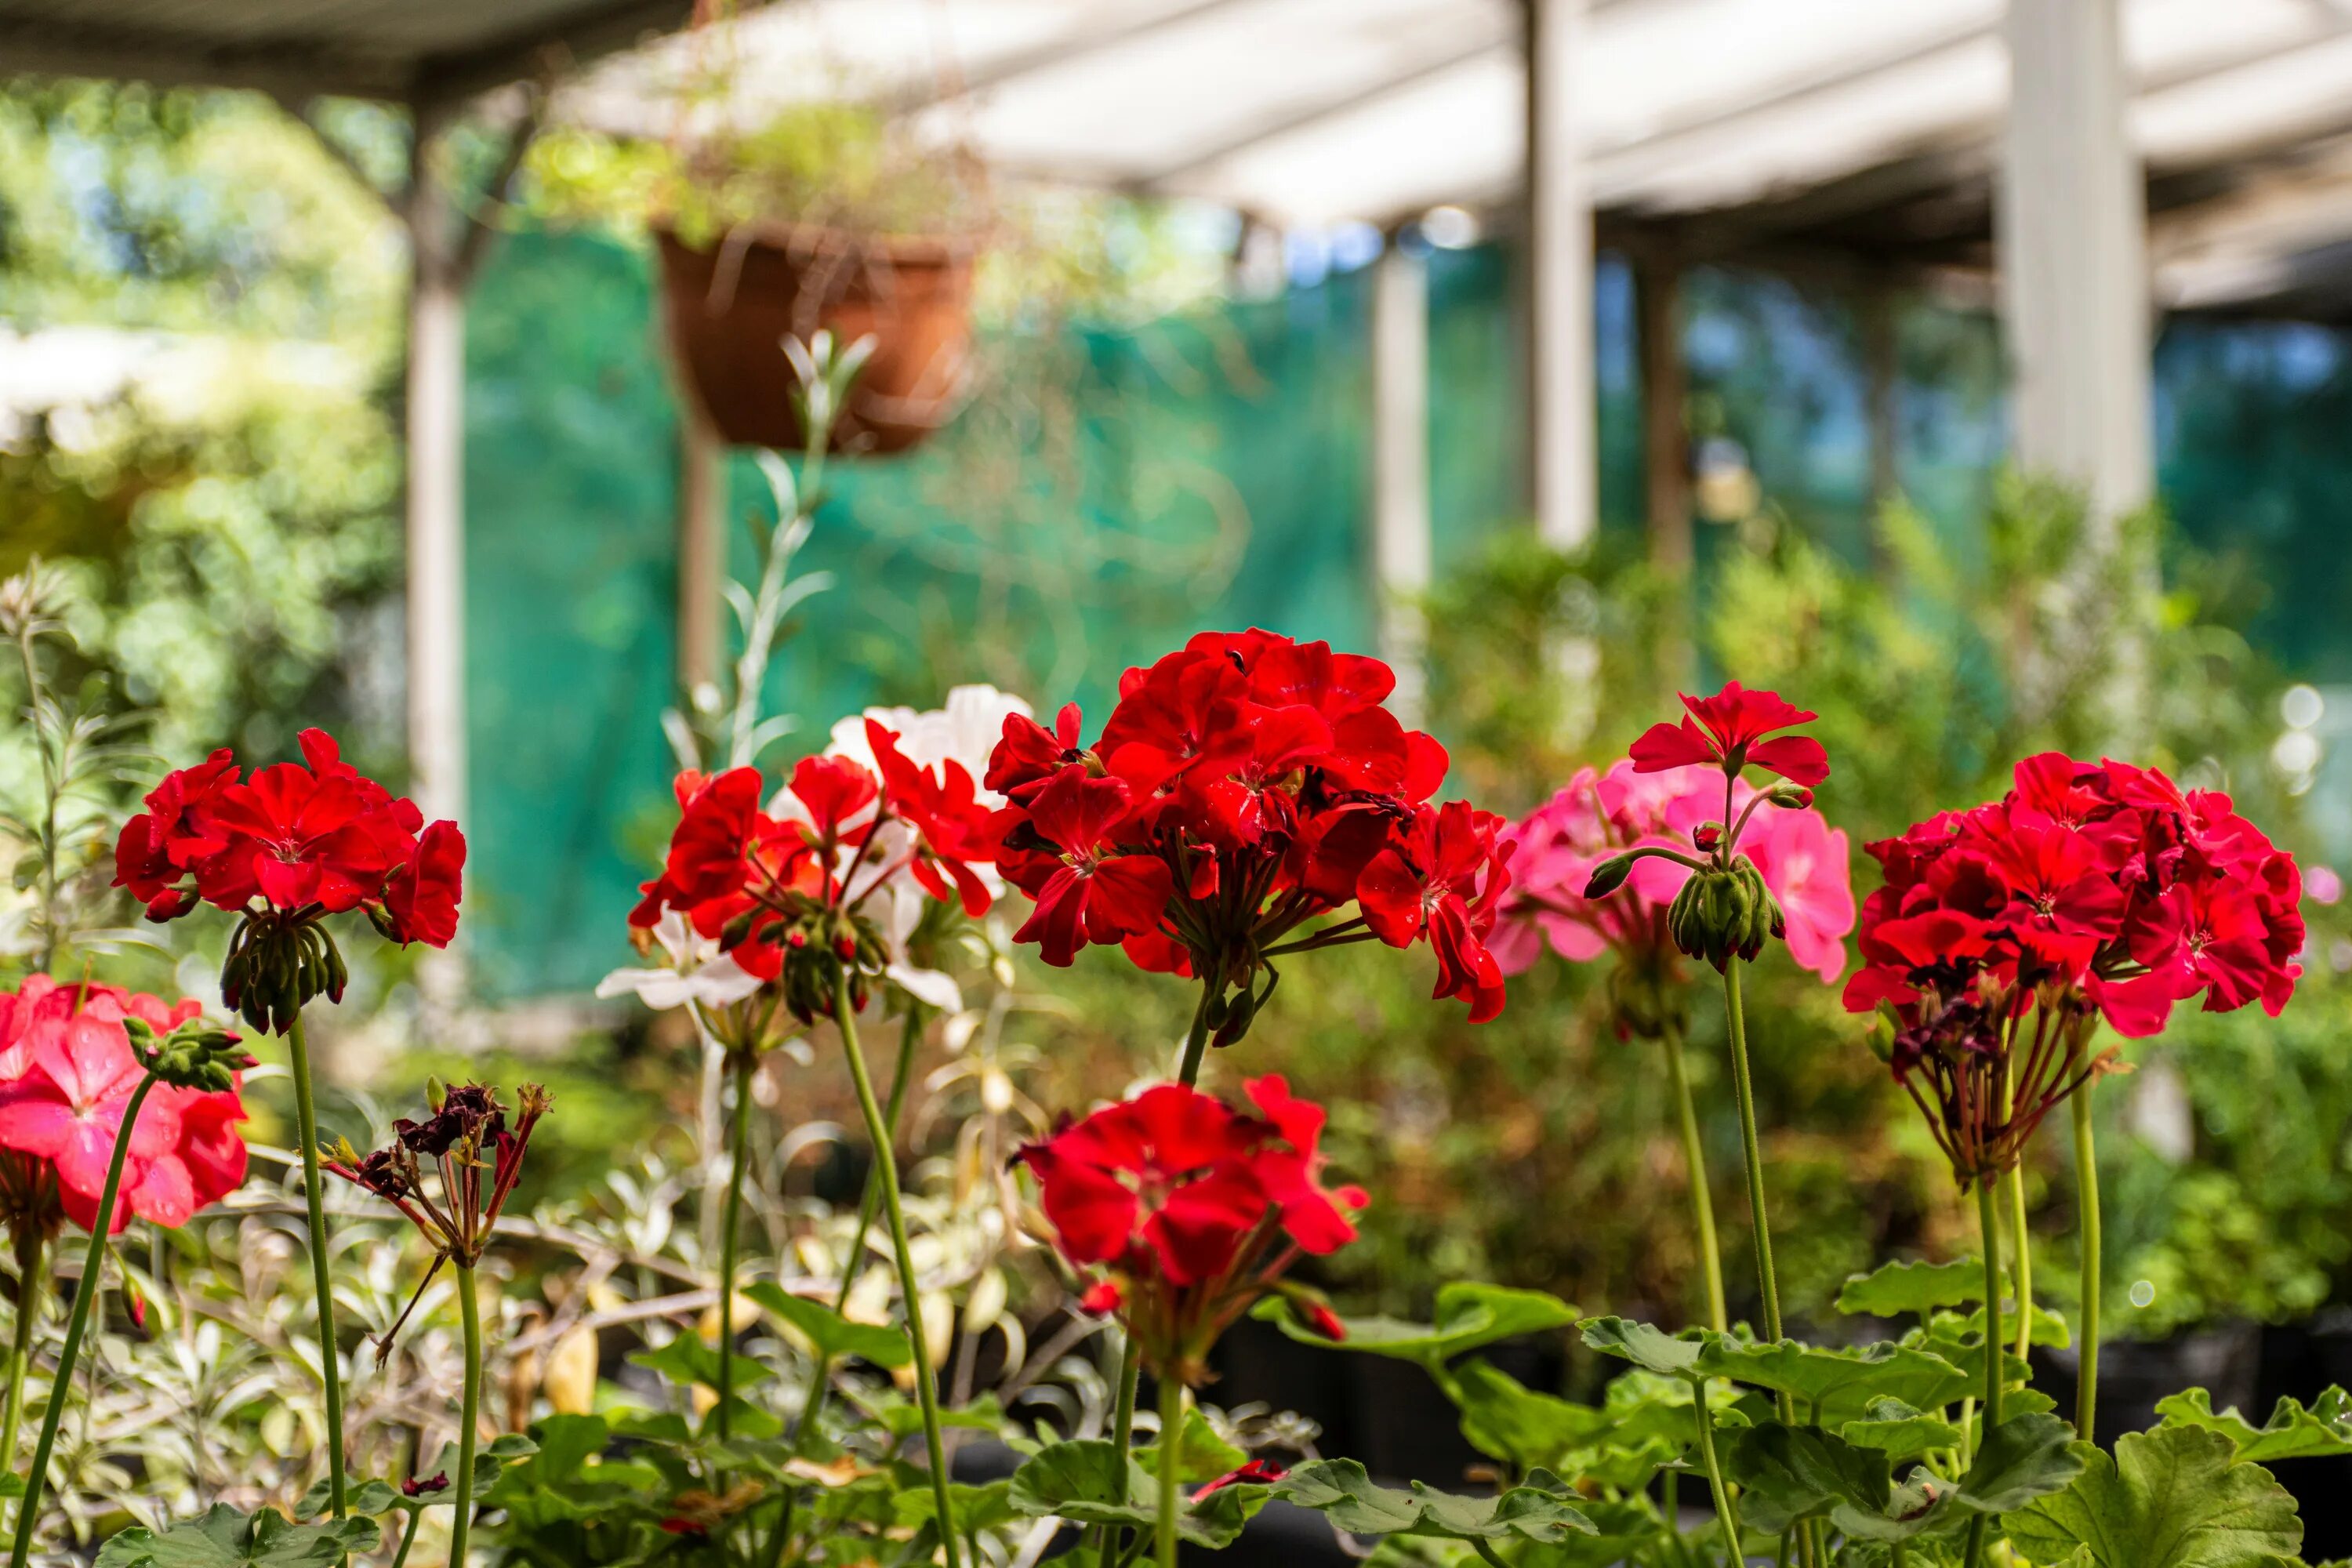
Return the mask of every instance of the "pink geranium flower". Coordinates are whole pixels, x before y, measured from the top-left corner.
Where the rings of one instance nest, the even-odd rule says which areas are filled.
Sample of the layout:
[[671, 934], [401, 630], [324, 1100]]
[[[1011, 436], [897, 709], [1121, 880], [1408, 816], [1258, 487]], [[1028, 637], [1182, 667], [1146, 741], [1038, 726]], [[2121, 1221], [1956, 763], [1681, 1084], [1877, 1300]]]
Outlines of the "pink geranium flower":
[[[1672, 952], [1664, 929], [1664, 913], [1692, 872], [1668, 858], [1637, 861], [1622, 889], [1596, 900], [1583, 892], [1596, 867], [1628, 849], [1646, 845], [1685, 850], [1700, 824], [1721, 819], [1727, 805], [1723, 770], [1706, 763], [1647, 772], [1629, 758], [1601, 773], [1586, 767], [1554, 797], [1508, 830], [1515, 883], [1489, 946], [1507, 973], [1532, 967], [1547, 944], [1566, 960], [1587, 961], [1612, 950], [1644, 961]], [[1799, 963], [1831, 983], [1843, 972], [1856, 911], [1850, 879], [1847, 836], [1810, 808], [1759, 810], [1739, 840], [1787, 914], [1790, 948]], [[1756, 794], [1744, 781], [1734, 781], [1728, 804], [1736, 818]]]

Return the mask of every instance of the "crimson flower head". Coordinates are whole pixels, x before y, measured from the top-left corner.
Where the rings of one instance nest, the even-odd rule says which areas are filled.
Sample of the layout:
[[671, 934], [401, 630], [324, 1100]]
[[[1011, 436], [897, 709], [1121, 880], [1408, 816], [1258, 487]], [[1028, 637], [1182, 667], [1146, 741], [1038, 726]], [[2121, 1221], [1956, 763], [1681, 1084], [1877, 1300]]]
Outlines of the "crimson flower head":
[[1328, 1255], [1356, 1237], [1351, 1215], [1368, 1201], [1359, 1188], [1324, 1186], [1318, 1144], [1324, 1119], [1321, 1108], [1292, 1096], [1284, 1079], [1269, 1076], [1245, 1085], [1258, 1115], [1244, 1114], [1188, 1086], [1159, 1085], [1070, 1124], [1018, 1155], [1039, 1180], [1041, 1204], [1063, 1256], [1083, 1271], [1106, 1270], [1087, 1290], [1083, 1302], [1092, 1310], [1117, 1310], [1153, 1371], [1196, 1384], [1205, 1376], [1206, 1354], [1223, 1328], [1268, 1290], [1286, 1290], [1278, 1276], [1297, 1255]]
[[145, 810], [128, 820], [117, 839], [115, 883], [142, 900], [152, 921], [175, 920], [204, 902], [241, 916], [223, 973], [224, 1001], [256, 1028], [283, 1032], [305, 1001], [321, 993], [340, 1001], [345, 976], [344, 963], [322, 917], [361, 910], [389, 940], [444, 947], [456, 936], [466, 847], [453, 823], [425, 824], [418, 808], [343, 762], [334, 738], [314, 728], [299, 735], [304, 762], [270, 764], [243, 778], [228, 750], [168, 775], [145, 797]]
[[[2114, 1052], [2092, 1052], [2089, 1037], [2102, 1017], [2126, 1037], [2160, 1033], [2176, 1004], [2200, 996], [2206, 1011], [2230, 1011], [2259, 1001], [2273, 1016], [2293, 993], [2305, 936], [2297, 866], [2215, 791], [2183, 791], [2159, 771], [2110, 761], [2092, 764], [2052, 752], [2020, 762], [2013, 788], [1997, 803], [1938, 816], [1867, 848], [1885, 869], [1885, 884], [1864, 902], [1860, 939], [1865, 966], [1847, 983], [1846, 1006], [1886, 1017], [1889, 1063], [1929, 1118], [1962, 1180], [2005, 1168], [2044, 1114], [2111, 1064]], [[2014, 1080], [2005, 1118], [1993, 1084]]]
[[1139, 967], [1201, 980], [1204, 1018], [1221, 1046], [1240, 1038], [1274, 989], [1281, 955], [1374, 938], [1400, 946], [1427, 939], [1441, 961], [1437, 994], [1462, 997], [1482, 1022], [1502, 1006], [1502, 978], [1483, 946], [1508, 855], [1488, 819], [1459, 802], [1441, 809], [1429, 805], [1448, 767], [1444, 749], [1428, 735], [1404, 729], [1386, 707], [1394, 674], [1381, 661], [1255, 630], [1196, 635], [1182, 648], [1122, 676], [1118, 700], [1097, 741], [1086, 744], [1076, 706], [1064, 708], [1051, 731], [1019, 714], [1007, 719], [984, 779], [1009, 800], [997, 817], [998, 868], [1037, 904], [1016, 939], [1037, 943], [1047, 963], [1067, 965], [1084, 946], [1118, 943]]
[[[156, 997], [98, 984], [62, 985], [35, 974], [14, 994], [0, 994], [0, 1189], [11, 1226], [53, 1228], [60, 1215], [87, 1229], [94, 1224], [125, 1112], [147, 1069], [131, 1039], [133, 1022], [150, 1041], [199, 1017], [202, 1005], [192, 999], [167, 1005]], [[205, 1091], [159, 1082], [150, 1092], [132, 1128], [121, 1190], [109, 1228], [120, 1232], [133, 1215], [173, 1228], [242, 1184], [248, 1155], [237, 1125], [247, 1119], [236, 1074], [212, 1079], [227, 1087]]]
[[[998, 854], [994, 798], [984, 798], [969, 768], [951, 756], [921, 764], [908, 756], [899, 732], [869, 717], [858, 737], [872, 763], [839, 752], [803, 757], [792, 768], [785, 786], [763, 804], [761, 771], [746, 765], [712, 776], [685, 772], [675, 783], [680, 813], [660, 875], [644, 883], [630, 924], [648, 932], [673, 910], [701, 937], [714, 941], [802, 1022], [833, 1010], [835, 978], [845, 972], [856, 1005], [863, 1006], [872, 980], [886, 974], [909, 988], [925, 983], [905, 961], [904, 943], [927, 904], [954, 905], [976, 916], [990, 908], [996, 891], [989, 875]], [[765, 1014], [745, 1001], [732, 1012]]]
[[1780, 736], [1778, 732], [1813, 721], [1818, 714], [1796, 708], [1771, 691], [1748, 691], [1734, 680], [1711, 698], [1680, 697], [1688, 714], [1678, 724], [1656, 723], [1633, 744], [1630, 754], [1637, 771], [1653, 772], [1690, 765], [1713, 765], [1734, 776], [1749, 763], [1805, 787], [1822, 783], [1830, 773], [1826, 753], [1819, 742], [1806, 736]]

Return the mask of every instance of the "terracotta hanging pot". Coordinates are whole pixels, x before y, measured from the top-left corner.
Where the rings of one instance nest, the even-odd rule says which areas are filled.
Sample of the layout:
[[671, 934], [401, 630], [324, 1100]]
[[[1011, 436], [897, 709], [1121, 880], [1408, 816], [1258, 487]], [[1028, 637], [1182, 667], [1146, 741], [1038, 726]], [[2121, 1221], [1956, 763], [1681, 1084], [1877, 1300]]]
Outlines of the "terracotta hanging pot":
[[910, 447], [947, 424], [961, 405], [970, 379], [973, 247], [967, 242], [858, 235], [836, 229], [745, 224], [697, 249], [667, 226], [657, 229], [668, 336], [690, 393], [719, 436], [730, 444], [800, 450], [804, 438], [793, 408], [794, 380], [780, 342], [788, 333], [805, 341], [822, 329], [844, 345], [871, 334], [877, 346], [853, 388], [834, 439], [838, 450], [888, 453]]

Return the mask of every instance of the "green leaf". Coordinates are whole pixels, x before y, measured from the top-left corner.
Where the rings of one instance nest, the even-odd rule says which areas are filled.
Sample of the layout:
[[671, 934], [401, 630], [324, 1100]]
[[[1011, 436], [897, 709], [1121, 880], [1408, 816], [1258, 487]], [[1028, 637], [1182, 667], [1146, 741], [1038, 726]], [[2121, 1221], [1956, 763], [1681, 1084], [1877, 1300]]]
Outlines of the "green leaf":
[[1569, 1500], [1573, 1495], [1559, 1478], [1545, 1470], [1531, 1472], [1527, 1482], [1493, 1498], [1472, 1498], [1438, 1491], [1416, 1481], [1409, 1491], [1373, 1485], [1360, 1463], [1349, 1459], [1312, 1461], [1295, 1468], [1271, 1489], [1293, 1504], [1324, 1512], [1337, 1529], [1357, 1534], [1431, 1536], [1463, 1541], [1525, 1540], [1556, 1544], [1578, 1534], [1595, 1534], [1595, 1526]]
[[[351, 1514], [367, 1516], [383, 1515], [399, 1507], [404, 1498], [396, 1487], [383, 1480], [345, 1476], [347, 1510]], [[330, 1479], [322, 1477], [298, 1499], [293, 1516], [299, 1521], [325, 1517], [332, 1505]]]
[[855, 1358], [890, 1371], [909, 1363], [913, 1348], [900, 1329], [852, 1322], [819, 1302], [788, 1293], [772, 1281], [762, 1281], [745, 1288], [740, 1294], [804, 1336], [819, 1356], [828, 1359]]
[[[1242, 1467], [1248, 1459], [1248, 1454], [1220, 1437], [1198, 1407], [1187, 1407], [1181, 1426], [1177, 1451], [1180, 1480], [1195, 1485], [1212, 1481]], [[1156, 1478], [1162, 1447], [1157, 1443], [1134, 1451], [1138, 1464]]]
[[[1149, 1530], [1157, 1523], [1157, 1480], [1130, 1458], [1107, 1440], [1081, 1440], [1051, 1444], [1025, 1461], [1012, 1478], [1007, 1495], [1009, 1506], [1022, 1517], [1057, 1517], [1076, 1524], [1123, 1524]], [[1229, 1545], [1273, 1493], [1272, 1487], [1237, 1482], [1187, 1502], [1177, 1520], [1180, 1537], [1215, 1551]]]
[[575, 1478], [588, 1460], [601, 1456], [609, 1440], [612, 1429], [604, 1418], [593, 1415], [552, 1415], [532, 1426], [538, 1450], [533, 1467], [538, 1480], [543, 1483], [560, 1483]]
[[1964, 1369], [1925, 1349], [1886, 1342], [1854, 1349], [1813, 1347], [1790, 1339], [1772, 1343], [1748, 1343], [1709, 1334], [1697, 1359], [1697, 1372], [1791, 1395], [1800, 1410], [1832, 1426], [1864, 1416], [1874, 1400], [1892, 1397], [1922, 1410], [1937, 1408], [1969, 1393], [1973, 1384]]
[[1517, 1470], [1557, 1467], [1564, 1454], [1597, 1441], [1614, 1425], [1605, 1412], [1531, 1390], [1484, 1360], [1472, 1360], [1454, 1370], [1455, 1394], [1464, 1436], [1484, 1454], [1507, 1462]]
[[2083, 1473], [2083, 1460], [2073, 1440], [2072, 1426], [2049, 1413], [2011, 1414], [1983, 1437], [1969, 1469], [1963, 1478], [1955, 1502], [1971, 1512], [2005, 1514], [2068, 1487]]
[[[949, 1489], [949, 1503], [958, 1535], [971, 1539], [977, 1531], [999, 1528], [1023, 1517], [1009, 1502], [1010, 1480], [1001, 1480], [982, 1486], [951, 1483]], [[899, 1522], [917, 1527], [933, 1524], [938, 1515], [937, 1502], [932, 1488], [929, 1484], [899, 1491], [891, 1499], [893, 1510]]]
[[[697, 1333], [681, 1332], [658, 1349], [634, 1352], [627, 1359], [633, 1363], [655, 1372], [682, 1388], [698, 1384], [716, 1390], [719, 1385], [722, 1363], [718, 1349], [704, 1343]], [[739, 1393], [773, 1375], [772, 1369], [751, 1358], [733, 1354], [731, 1388]]]
[[1882, 1317], [1915, 1314], [1924, 1317], [1937, 1309], [1981, 1301], [1983, 1295], [1983, 1268], [1980, 1258], [1964, 1258], [1944, 1263], [1916, 1261], [1888, 1263], [1868, 1273], [1850, 1276], [1840, 1290], [1834, 1304], [1841, 1312]]
[[[852, 1394], [853, 1403], [887, 1433], [894, 1446], [908, 1441], [924, 1429], [920, 1405], [889, 1388], [875, 1388]], [[942, 1409], [939, 1415], [943, 1427], [1000, 1434], [1005, 1426], [1003, 1412], [993, 1394], [983, 1394], [964, 1406]]]
[[1889, 1460], [1884, 1452], [1857, 1447], [1818, 1426], [1788, 1426], [1775, 1421], [1730, 1435], [1724, 1455], [1726, 1475], [1744, 1488], [1739, 1510], [1744, 1523], [1750, 1529], [1777, 1536], [1801, 1520], [1824, 1513], [1842, 1504], [1862, 1515], [1875, 1516], [1886, 1509], [1891, 1485]]
[[1700, 1358], [1708, 1347], [1705, 1338], [1672, 1336], [1650, 1324], [1612, 1317], [1587, 1320], [1582, 1328], [1583, 1342], [1590, 1348], [1630, 1362], [1649, 1372], [1692, 1380], [1704, 1375], [1697, 1370]]
[[99, 1568], [330, 1568], [349, 1554], [368, 1551], [377, 1543], [380, 1531], [372, 1520], [355, 1517], [323, 1524], [294, 1524], [274, 1510], [265, 1509], [248, 1516], [226, 1504], [217, 1504], [201, 1517], [176, 1524], [158, 1536], [142, 1527], [124, 1531], [110, 1539], [97, 1559]]
[[2224, 1434], [2186, 1426], [2168, 1426], [2119, 1439], [2113, 1458], [2084, 1443], [2074, 1447], [2086, 1467], [2067, 1489], [2004, 1514], [2001, 1523], [2011, 1542], [2037, 1563], [2066, 1563], [2077, 1551], [2092, 1568], [2261, 1568], [2298, 1552], [2303, 1532], [2292, 1496], [2258, 1465], [2236, 1462], [2236, 1447]]
[[[2061, 1314], [2037, 1303], [2033, 1309], [2032, 1343], [2055, 1348], [2066, 1348], [2072, 1344], [2070, 1326]], [[1943, 1318], [1949, 1318], [1964, 1333], [1981, 1337], [1986, 1323], [1981, 1307], [1964, 1314], [1937, 1314]], [[2004, 1302], [2003, 1342], [2013, 1345], [2016, 1331], [2014, 1302]]]
[[1944, 1449], [1958, 1449], [1962, 1436], [1958, 1427], [1895, 1398], [1881, 1397], [1871, 1400], [1861, 1417], [1844, 1422], [1838, 1429], [1839, 1436], [1853, 1446], [1884, 1452], [1892, 1460]]
[[2216, 1432], [2231, 1440], [2240, 1461], [2264, 1463], [2281, 1459], [2340, 1455], [2352, 1451], [2352, 1399], [2340, 1385], [2325, 1389], [2308, 1409], [2293, 1398], [2280, 1398], [2267, 1425], [2256, 1429], [2233, 1407], [2217, 1415], [2211, 1408], [2210, 1393], [2201, 1388], [2192, 1388], [2160, 1400], [2155, 1408], [2167, 1425], [2189, 1426]]
[[1418, 1362], [1436, 1371], [1455, 1356], [1502, 1340], [1567, 1327], [1579, 1320], [1578, 1310], [1547, 1293], [1465, 1281], [1453, 1281], [1438, 1287], [1432, 1324], [1421, 1324], [1382, 1316], [1342, 1320], [1346, 1338], [1337, 1342], [1312, 1330], [1297, 1317], [1286, 1299], [1271, 1295], [1254, 1309], [1253, 1316], [1275, 1323], [1286, 1336], [1302, 1342]]

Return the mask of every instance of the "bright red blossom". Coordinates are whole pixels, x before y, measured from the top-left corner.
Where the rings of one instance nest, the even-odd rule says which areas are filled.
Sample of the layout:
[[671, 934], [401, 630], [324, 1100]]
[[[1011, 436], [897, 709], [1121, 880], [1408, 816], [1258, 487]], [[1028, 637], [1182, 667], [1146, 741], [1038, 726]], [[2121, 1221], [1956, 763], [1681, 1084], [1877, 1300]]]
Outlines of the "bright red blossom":
[[1736, 776], [1744, 765], [1753, 765], [1808, 786], [1822, 783], [1829, 772], [1826, 752], [1819, 742], [1804, 736], [1775, 736], [1778, 731], [1813, 721], [1817, 714], [1796, 708], [1771, 691], [1748, 691], [1732, 680], [1712, 698], [1680, 697], [1689, 714], [1677, 724], [1656, 723], [1633, 744], [1630, 753], [1638, 772], [1654, 772], [1693, 764], [1713, 764]]
[[[425, 824], [416, 806], [343, 763], [333, 737], [313, 728], [299, 737], [305, 762], [269, 765], [241, 780], [231, 752], [218, 750], [203, 763], [170, 773], [145, 797], [146, 810], [130, 819], [117, 840], [115, 882], [142, 900], [152, 920], [169, 921], [206, 901], [232, 912], [308, 918], [364, 908], [382, 916], [399, 940], [444, 946], [455, 934], [464, 854], [464, 840], [453, 823]], [[387, 910], [396, 885], [401, 910]]]
[[[1502, 977], [1483, 946], [1495, 900], [1507, 880], [1493, 820], [1458, 802], [1441, 812], [1426, 805], [1447, 769], [1444, 750], [1427, 735], [1406, 731], [1384, 707], [1395, 677], [1381, 661], [1257, 630], [1198, 635], [1179, 650], [1121, 677], [1118, 701], [1094, 746], [1084, 746], [1076, 706], [1063, 709], [1051, 732], [1024, 717], [1008, 718], [984, 781], [1009, 797], [996, 826], [1002, 872], [1038, 904], [1017, 935], [1058, 966], [1088, 943], [1118, 942], [1139, 967], [1203, 979], [1223, 1044], [1238, 1037], [1274, 984], [1273, 958], [1304, 948], [1381, 936], [1401, 946], [1426, 937], [1440, 958], [1439, 994], [1462, 996], [1482, 1022], [1502, 1006]], [[1297, 938], [1291, 933], [1354, 902], [1362, 915]]]
[[1063, 1255], [1082, 1269], [1108, 1271], [1088, 1286], [1080, 1303], [1089, 1311], [1118, 1311], [1156, 1372], [1197, 1383], [1215, 1335], [1275, 1283], [1285, 1266], [1299, 1253], [1328, 1254], [1355, 1238], [1350, 1215], [1366, 1201], [1358, 1188], [1327, 1189], [1320, 1181], [1322, 1108], [1293, 1097], [1282, 1078], [1267, 1076], [1245, 1086], [1261, 1115], [1245, 1115], [1192, 1088], [1160, 1084], [1075, 1122], [1019, 1154], [1039, 1181], [1040, 1201]]

